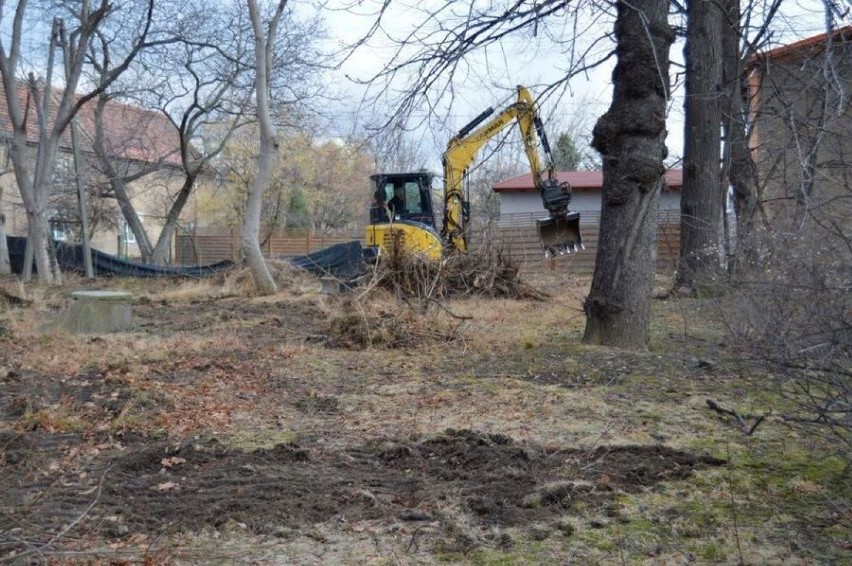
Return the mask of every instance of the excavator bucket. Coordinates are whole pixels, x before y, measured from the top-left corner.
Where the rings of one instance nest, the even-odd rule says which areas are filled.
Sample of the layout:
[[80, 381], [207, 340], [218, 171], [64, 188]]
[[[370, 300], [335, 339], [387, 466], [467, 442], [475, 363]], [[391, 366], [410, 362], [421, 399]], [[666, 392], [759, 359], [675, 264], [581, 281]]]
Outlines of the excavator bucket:
[[547, 258], [568, 254], [585, 248], [583, 244], [579, 226], [580, 214], [576, 212], [569, 212], [563, 216], [553, 216], [537, 221], [537, 228], [542, 247]]

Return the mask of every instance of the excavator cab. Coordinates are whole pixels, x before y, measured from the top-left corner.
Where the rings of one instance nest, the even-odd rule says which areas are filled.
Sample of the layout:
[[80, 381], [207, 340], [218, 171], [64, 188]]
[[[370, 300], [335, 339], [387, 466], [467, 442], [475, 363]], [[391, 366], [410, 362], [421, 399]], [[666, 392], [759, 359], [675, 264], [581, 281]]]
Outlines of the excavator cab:
[[434, 228], [435, 224], [435, 219], [432, 201], [431, 186], [433, 175], [427, 171], [414, 172], [416, 173], [375, 174], [370, 177], [374, 200], [370, 208], [370, 220], [372, 224], [407, 221], [425, 225]]
[[435, 228], [436, 224], [432, 196], [432, 182], [434, 175], [426, 170], [410, 173], [389, 173], [375, 174], [370, 177], [373, 202], [370, 207], [370, 222], [366, 228], [366, 245], [377, 253], [381, 250], [388, 251], [392, 245], [400, 245], [408, 252], [423, 254], [436, 260], [441, 257], [442, 249], [441, 239]]

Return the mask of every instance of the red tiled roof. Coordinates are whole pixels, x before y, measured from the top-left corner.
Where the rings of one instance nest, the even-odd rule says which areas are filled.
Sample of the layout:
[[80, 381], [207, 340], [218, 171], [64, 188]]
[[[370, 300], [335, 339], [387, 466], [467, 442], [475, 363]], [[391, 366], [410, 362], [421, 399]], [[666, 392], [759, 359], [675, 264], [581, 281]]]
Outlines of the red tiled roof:
[[[556, 175], [559, 182], [567, 181], [574, 191], [601, 191], [603, 182], [603, 175], [601, 171], [558, 171]], [[518, 192], [535, 191], [531, 173], [496, 183], [492, 188], [496, 192]], [[679, 191], [682, 186], [683, 169], [673, 169], [665, 171], [665, 177], [668, 189]]]
[[[180, 162], [178, 131], [168, 118], [161, 113], [118, 102], [108, 102], [104, 115], [107, 150], [113, 157], [151, 163], [161, 160], [170, 165], [179, 166]], [[78, 138], [83, 152], [91, 152], [94, 138], [94, 113], [95, 101], [91, 100], [79, 110], [76, 116], [80, 134]], [[37, 143], [39, 130], [36, 112], [26, 84], [18, 83], [18, 96], [22, 106], [27, 112], [26, 122], [28, 127], [27, 138], [30, 143]], [[0, 135], [10, 136], [12, 132], [5, 92], [0, 88]], [[62, 142], [63, 146], [70, 147], [70, 129], [65, 130]], [[50, 106], [55, 112], [59, 103], [60, 91], [52, 91], [56, 101]]]
[[[750, 59], [750, 63], [755, 65], [758, 61], [769, 60], [778, 61], [787, 60], [804, 57], [810, 52], [818, 52], [824, 50], [826, 41], [829, 35], [827, 32], [792, 43], [780, 46], [771, 50], [753, 55]], [[852, 24], [835, 30], [831, 34], [832, 40], [836, 42], [847, 42], [852, 41]]]

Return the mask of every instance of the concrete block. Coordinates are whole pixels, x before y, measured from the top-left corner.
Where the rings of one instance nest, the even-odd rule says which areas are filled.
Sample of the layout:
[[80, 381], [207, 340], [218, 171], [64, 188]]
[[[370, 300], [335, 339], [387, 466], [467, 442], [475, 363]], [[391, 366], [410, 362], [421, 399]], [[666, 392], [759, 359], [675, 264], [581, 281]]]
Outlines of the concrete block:
[[320, 279], [321, 283], [321, 294], [330, 295], [335, 295], [341, 293], [343, 285], [337, 278], [331, 277], [323, 277]]
[[132, 296], [131, 292], [115, 291], [76, 291], [71, 294], [71, 302], [64, 318], [64, 325], [71, 333], [92, 334], [99, 334], [126, 331], [131, 328], [131, 302]]

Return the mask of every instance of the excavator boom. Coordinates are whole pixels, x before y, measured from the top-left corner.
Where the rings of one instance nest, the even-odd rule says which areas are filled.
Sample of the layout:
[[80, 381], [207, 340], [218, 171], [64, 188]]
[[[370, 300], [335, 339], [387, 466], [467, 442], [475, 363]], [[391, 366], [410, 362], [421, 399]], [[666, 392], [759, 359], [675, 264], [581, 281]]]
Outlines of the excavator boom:
[[[559, 183], [555, 177], [555, 168], [551, 150], [541, 121], [537, 113], [532, 96], [525, 87], [517, 86], [518, 97], [516, 101], [487, 122], [495, 110], [490, 108], [479, 115], [450, 140], [443, 157], [445, 184], [444, 202], [445, 206], [442, 236], [448, 247], [463, 251], [467, 249], [467, 225], [469, 218], [468, 204], [463, 194], [463, 180], [479, 149], [512, 122], [517, 121], [523, 140], [535, 187], [539, 191], [544, 207], [548, 212], [548, 217], [537, 221], [538, 235], [546, 256], [550, 257], [573, 252], [583, 248], [579, 225], [579, 213], [569, 211], [568, 207], [571, 201], [571, 187], [566, 183]], [[547, 157], [547, 165], [544, 172], [539, 155], [539, 144]]]

